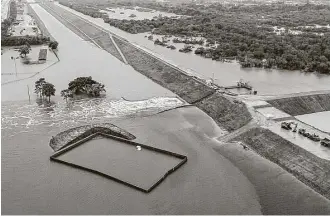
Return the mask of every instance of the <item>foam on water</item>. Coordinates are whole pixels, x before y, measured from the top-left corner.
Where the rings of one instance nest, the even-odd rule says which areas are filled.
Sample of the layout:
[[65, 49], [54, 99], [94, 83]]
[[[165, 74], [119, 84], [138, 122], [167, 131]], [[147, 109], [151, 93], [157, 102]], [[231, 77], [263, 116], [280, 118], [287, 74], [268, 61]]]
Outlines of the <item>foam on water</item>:
[[159, 97], [140, 101], [128, 101], [124, 99], [118, 100], [110, 100], [105, 98], [89, 99], [83, 99], [67, 103], [65, 102], [61, 102], [49, 104], [37, 103], [32, 104], [6, 103], [2, 104], [2, 114], [1, 119], [2, 125], [2, 129], [22, 129], [20, 131], [29, 129], [32, 126], [43, 124], [49, 127], [63, 127], [74, 126], [80, 123], [93, 123], [104, 122], [112, 118], [116, 118], [128, 116], [133, 117], [154, 114], [158, 112], [184, 105], [184, 102], [177, 98], [169, 97]]

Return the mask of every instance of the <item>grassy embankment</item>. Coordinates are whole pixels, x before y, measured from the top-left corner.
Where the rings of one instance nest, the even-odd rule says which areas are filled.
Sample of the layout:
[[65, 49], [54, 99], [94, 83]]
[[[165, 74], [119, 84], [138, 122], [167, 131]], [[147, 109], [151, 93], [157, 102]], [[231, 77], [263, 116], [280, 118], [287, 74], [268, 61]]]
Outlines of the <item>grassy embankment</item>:
[[123, 62], [123, 60], [120, 54], [113, 43], [108, 33], [96, 28], [93, 26], [80, 19], [75, 15], [69, 12], [68, 12], [61, 8], [52, 4], [40, 4], [44, 9], [51, 14], [63, 24], [72, 31], [80, 37], [87, 41], [93, 42], [111, 54], [118, 59]]
[[269, 103], [273, 106], [293, 116], [308, 114], [314, 113], [317, 112], [330, 111], [330, 94], [318, 94], [320, 95], [301, 96], [297, 97], [285, 98], [266, 101]]
[[250, 114], [244, 104], [236, 103], [217, 92], [212, 88], [205, 84], [181, 72], [177, 69], [149, 55], [143, 51], [138, 49], [132, 45], [115, 37], [114, 39], [129, 63], [133, 68], [162, 86], [170, 90], [182, 98], [189, 103], [195, 104], [199, 108], [205, 112], [217, 122], [219, 126], [229, 131], [235, 130], [245, 125], [252, 119]]
[[269, 130], [261, 128], [253, 128], [233, 139], [232, 141], [241, 141], [248, 145], [252, 149], [259, 154], [269, 160], [277, 164], [292, 174], [304, 183], [330, 200], [330, 161], [322, 159], [279, 136], [280, 135], [275, 134]]

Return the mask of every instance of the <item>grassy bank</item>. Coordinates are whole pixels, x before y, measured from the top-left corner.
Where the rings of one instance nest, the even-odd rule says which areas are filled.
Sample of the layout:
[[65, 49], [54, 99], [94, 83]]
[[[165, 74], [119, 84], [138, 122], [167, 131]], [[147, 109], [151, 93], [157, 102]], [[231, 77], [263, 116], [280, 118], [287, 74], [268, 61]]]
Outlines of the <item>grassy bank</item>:
[[193, 103], [199, 108], [205, 112], [217, 122], [222, 127], [229, 131], [235, 130], [245, 125], [251, 120], [251, 116], [244, 104], [236, 103], [217, 92], [212, 88], [201, 82], [181, 72], [177, 69], [168, 65], [165, 63], [153, 57], [138, 49], [132, 45], [117, 38], [114, 38], [119, 47], [122, 51], [130, 65], [135, 69], [162, 86], [172, 91], [188, 102]]
[[273, 106], [289, 114], [294, 116], [299, 115], [308, 114], [317, 112], [330, 111], [330, 94], [318, 94], [320, 95], [300, 96], [296, 97], [286, 98], [272, 100], [266, 101], [269, 103]]
[[330, 200], [330, 161], [319, 158], [313, 154], [297, 146], [278, 135], [266, 129], [260, 128], [253, 128], [233, 139], [232, 141], [242, 141], [259, 154], [269, 160], [277, 164], [292, 174], [304, 183]]

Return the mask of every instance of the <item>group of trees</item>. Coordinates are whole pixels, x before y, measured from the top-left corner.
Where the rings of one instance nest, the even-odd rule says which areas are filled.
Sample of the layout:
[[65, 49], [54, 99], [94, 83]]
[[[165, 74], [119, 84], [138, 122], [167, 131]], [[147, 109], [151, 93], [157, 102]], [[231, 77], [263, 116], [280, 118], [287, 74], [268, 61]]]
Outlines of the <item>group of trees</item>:
[[9, 37], [1, 38], [1, 45], [4, 46], [19, 46], [24, 45], [27, 43], [31, 45], [39, 45], [47, 43], [51, 40], [50, 39], [49, 37], [41, 36], [11, 36]]
[[79, 77], [70, 82], [69, 81], [68, 88], [66, 89], [61, 91], [61, 95], [64, 99], [73, 98], [74, 95], [85, 95], [91, 97], [98, 97], [100, 96], [102, 92], [106, 92], [105, 87], [104, 85], [94, 80], [93, 80], [91, 76], [87, 77]]
[[[63, 90], [61, 91], [61, 95], [66, 101], [68, 98], [72, 98], [76, 95], [84, 95], [90, 97], [98, 97], [100, 96], [102, 92], [106, 92], [105, 87], [104, 85], [94, 80], [93, 80], [91, 76], [87, 77], [79, 77], [70, 82], [69, 81], [68, 89]], [[45, 78], [41, 78], [35, 82], [35, 92], [40, 98], [47, 97], [48, 97], [48, 101], [50, 102], [50, 97], [55, 95], [56, 90], [54, 85], [48, 82], [46, 82]]]
[[45, 78], [41, 78], [35, 82], [35, 92], [40, 98], [47, 97], [48, 97], [48, 101], [50, 102], [50, 97], [55, 95], [56, 90], [54, 85], [48, 82], [46, 82]]

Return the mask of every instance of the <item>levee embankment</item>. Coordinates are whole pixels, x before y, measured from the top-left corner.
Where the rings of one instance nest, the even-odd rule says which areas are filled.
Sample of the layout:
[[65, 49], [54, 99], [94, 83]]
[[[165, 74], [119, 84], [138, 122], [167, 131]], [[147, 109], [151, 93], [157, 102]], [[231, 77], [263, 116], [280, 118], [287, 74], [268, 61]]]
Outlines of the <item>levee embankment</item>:
[[80, 19], [75, 15], [53, 4], [42, 3], [41, 5], [46, 11], [52, 15], [73, 32], [83, 39], [90, 42], [96, 44], [99, 48], [103, 49], [121, 61], [124, 62], [120, 54], [113, 43], [108, 33], [103, 31], [102, 29], [96, 28], [90, 24]]
[[243, 142], [256, 152], [267, 159], [277, 164], [292, 174], [300, 180], [330, 200], [330, 161], [322, 159], [292, 143], [267, 129], [259, 128], [253, 128], [233, 139], [232, 141], [241, 141]]
[[156, 58], [148, 54], [129, 43], [118, 38], [114, 37], [115, 42], [121, 50], [130, 65], [136, 70], [162, 86], [170, 90], [182, 98], [189, 103], [195, 104], [199, 108], [205, 112], [217, 122], [220, 126], [229, 131], [233, 131], [247, 124], [252, 118], [245, 105], [241, 103], [236, 103], [206, 84], [186, 74]]
[[269, 103], [273, 106], [293, 116], [308, 114], [317, 112], [330, 111], [330, 94], [318, 94], [316, 95], [300, 96], [288, 98], [284, 98], [271, 100], [266, 101]]
[[51, 38], [49, 39], [53, 41], [55, 40], [52, 35], [51, 35], [46, 27], [40, 18], [35, 12], [32, 8], [30, 4], [28, 3], [27, 2], [28, 13], [32, 18], [33, 16], [33, 18], [37, 24], [38, 28], [39, 28], [43, 35], [44, 36]]

